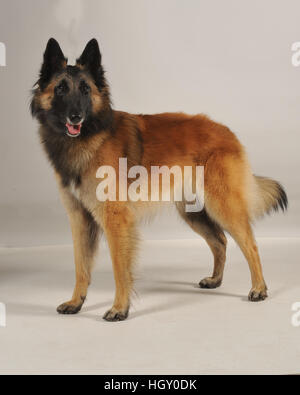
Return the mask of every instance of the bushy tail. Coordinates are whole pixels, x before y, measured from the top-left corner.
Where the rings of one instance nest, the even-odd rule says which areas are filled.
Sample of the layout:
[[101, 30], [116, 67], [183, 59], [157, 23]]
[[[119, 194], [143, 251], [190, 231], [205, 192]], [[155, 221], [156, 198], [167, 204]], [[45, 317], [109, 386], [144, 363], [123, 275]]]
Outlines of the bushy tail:
[[259, 176], [254, 175], [255, 187], [255, 193], [254, 200], [252, 208], [252, 216], [255, 218], [261, 217], [265, 214], [269, 214], [273, 211], [277, 211], [280, 209], [284, 212], [287, 208], [288, 204], [288, 200], [287, 195], [284, 189], [280, 183], [274, 180], [267, 178]]

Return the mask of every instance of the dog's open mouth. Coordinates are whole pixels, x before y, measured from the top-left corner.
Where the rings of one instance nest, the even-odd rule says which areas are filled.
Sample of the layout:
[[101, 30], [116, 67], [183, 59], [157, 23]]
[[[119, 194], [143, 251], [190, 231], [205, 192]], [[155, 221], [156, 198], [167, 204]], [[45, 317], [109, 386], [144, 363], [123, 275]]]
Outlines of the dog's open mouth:
[[82, 123], [76, 124], [76, 125], [68, 123], [66, 123], [67, 133], [67, 135], [71, 137], [75, 137], [79, 136], [81, 131]]

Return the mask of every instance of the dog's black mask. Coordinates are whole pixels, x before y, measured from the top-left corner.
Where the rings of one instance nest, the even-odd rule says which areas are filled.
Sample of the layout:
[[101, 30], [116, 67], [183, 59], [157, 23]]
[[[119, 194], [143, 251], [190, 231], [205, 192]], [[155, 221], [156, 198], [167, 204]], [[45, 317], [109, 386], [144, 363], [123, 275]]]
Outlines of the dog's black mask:
[[108, 88], [104, 76], [104, 72], [101, 62], [101, 56], [97, 40], [93, 39], [87, 45], [82, 54], [77, 60], [75, 66], [67, 65], [67, 61], [57, 41], [51, 38], [48, 42], [44, 55], [44, 59], [37, 84], [37, 88], [33, 92], [33, 98], [31, 104], [32, 115], [38, 118], [41, 124], [46, 127], [53, 133], [66, 137], [82, 137], [99, 132], [110, 127], [112, 120], [112, 113], [110, 102]]

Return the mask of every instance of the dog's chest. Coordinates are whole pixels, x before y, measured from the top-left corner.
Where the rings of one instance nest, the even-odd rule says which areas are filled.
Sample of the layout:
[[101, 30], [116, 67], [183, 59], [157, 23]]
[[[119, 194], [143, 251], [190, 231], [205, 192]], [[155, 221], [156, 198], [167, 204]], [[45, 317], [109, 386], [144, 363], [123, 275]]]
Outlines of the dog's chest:
[[80, 188], [76, 183], [76, 182], [72, 180], [69, 185], [69, 191], [72, 195], [72, 196], [78, 200], [80, 200]]

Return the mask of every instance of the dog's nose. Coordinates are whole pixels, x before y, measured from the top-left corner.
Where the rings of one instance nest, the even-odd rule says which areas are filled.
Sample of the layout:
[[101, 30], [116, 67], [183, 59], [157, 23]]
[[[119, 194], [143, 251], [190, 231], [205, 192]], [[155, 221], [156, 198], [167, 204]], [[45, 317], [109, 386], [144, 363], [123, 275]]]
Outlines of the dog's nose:
[[82, 119], [82, 114], [72, 114], [70, 117], [70, 121], [75, 124], [80, 122]]

